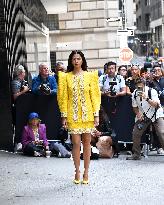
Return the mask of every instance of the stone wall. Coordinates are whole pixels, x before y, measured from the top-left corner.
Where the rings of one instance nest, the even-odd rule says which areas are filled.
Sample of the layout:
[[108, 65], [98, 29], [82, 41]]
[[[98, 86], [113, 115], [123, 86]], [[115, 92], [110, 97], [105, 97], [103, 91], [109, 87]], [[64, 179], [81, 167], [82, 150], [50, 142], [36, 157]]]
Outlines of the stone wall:
[[[59, 25], [60, 33], [50, 33], [51, 41], [51, 51], [56, 51], [57, 55], [57, 60], [63, 61], [67, 66], [67, 61], [70, 51], [78, 49], [83, 51], [87, 59], [88, 65], [91, 69], [98, 68], [102, 68], [105, 63], [110, 60], [118, 61], [119, 49], [119, 43], [118, 38], [116, 34], [118, 29], [121, 23], [117, 21], [107, 22], [107, 18], [118, 18], [118, 1], [116, 0], [107, 1], [103, 0], [69, 0], [67, 13], [59, 14]], [[56, 43], [60, 43], [60, 44], [56, 49]]]

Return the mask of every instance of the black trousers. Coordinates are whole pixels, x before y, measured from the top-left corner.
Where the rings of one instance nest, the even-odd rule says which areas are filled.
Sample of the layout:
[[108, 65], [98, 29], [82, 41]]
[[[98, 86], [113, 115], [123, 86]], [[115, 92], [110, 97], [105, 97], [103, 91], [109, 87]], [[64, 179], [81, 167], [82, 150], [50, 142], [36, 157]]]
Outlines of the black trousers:
[[45, 151], [44, 146], [40, 145], [39, 146], [32, 143], [28, 143], [30, 144], [27, 144], [23, 150], [23, 153], [28, 156], [34, 156], [34, 151], [36, 151], [42, 154], [44, 154], [44, 149]]

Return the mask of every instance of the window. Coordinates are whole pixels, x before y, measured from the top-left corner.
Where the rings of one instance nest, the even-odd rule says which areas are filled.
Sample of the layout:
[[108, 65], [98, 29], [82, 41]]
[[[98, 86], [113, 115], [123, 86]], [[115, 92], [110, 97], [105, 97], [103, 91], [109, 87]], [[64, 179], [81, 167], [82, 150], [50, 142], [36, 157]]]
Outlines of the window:
[[47, 23], [47, 27], [51, 30], [59, 30], [59, 21], [58, 14], [49, 14], [48, 17]]
[[56, 53], [57, 52], [54, 51], [50, 52], [51, 68], [51, 69], [55, 69], [56, 63]]

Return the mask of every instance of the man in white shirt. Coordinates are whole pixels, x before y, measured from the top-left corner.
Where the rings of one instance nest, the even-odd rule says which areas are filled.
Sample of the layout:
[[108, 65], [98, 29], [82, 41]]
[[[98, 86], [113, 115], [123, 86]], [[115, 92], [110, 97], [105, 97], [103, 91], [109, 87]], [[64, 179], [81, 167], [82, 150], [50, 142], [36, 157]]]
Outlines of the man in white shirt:
[[[126, 90], [125, 81], [123, 77], [119, 75], [116, 75], [116, 63], [111, 61], [107, 63], [107, 66], [106, 75], [101, 75], [99, 79], [99, 83], [102, 94], [108, 96], [108, 97], [112, 97], [116, 98], [116, 97], [125, 95], [126, 94]], [[114, 93], [110, 93], [113, 91], [115, 92], [115, 96]]]
[[[133, 146], [132, 151], [133, 149], [133, 155], [129, 157], [127, 157], [127, 160], [137, 160], [141, 159], [141, 154], [140, 156], [141, 149], [140, 144], [142, 135], [146, 130], [148, 126], [152, 123], [159, 138], [159, 140], [163, 148], [164, 148], [164, 115], [163, 110], [160, 104], [160, 100], [159, 100], [157, 91], [155, 89], [151, 89], [145, 85], [146, 82], [142, 79], [138, 79], [136, 82], [136, 88], [133, 93], [132, 96], [132, 105], [134, 112], [136, 115], [136, 123], [135, 123], [132, 135], [133, 137]], [[150, 96], [152, 97], [150, 99], [149, 95]]]
[[108, 115], [109, 116], [111, 112], [113, 112], [115, 108], [116, 107], [114, 107], [118, 98], [119, 97], [125, 95], [126, 95], [126, 90], [125, 81], [123, 77], [119, 75], [116, 74], [116, 63], [111, 61], [107, 63], [106, 74], [99, 77], [99, 84], [102, 96], [102, 105], [106, 111]]

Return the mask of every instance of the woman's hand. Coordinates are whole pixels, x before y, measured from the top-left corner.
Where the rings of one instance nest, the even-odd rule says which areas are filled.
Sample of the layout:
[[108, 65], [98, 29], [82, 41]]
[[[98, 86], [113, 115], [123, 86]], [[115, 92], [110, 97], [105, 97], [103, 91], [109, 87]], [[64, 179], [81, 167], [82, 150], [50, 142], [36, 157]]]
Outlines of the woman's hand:
[[144, 117], [142, 113], [138, 112], [136, 115], [138, 120], [141, 121], [145, 120], [144, 119]]
[[99, 116], [95, 116], [94, 119], [94, 125], [96, 128], [99, 124]]
[[62, 127], [66, 129], [67, 129], [67, 118], [63, 117], [62, 118]]
[[102, 133], [100, 131], [96, 130], [96, 131], [92, 133], [93, 137], [100, 137]]

